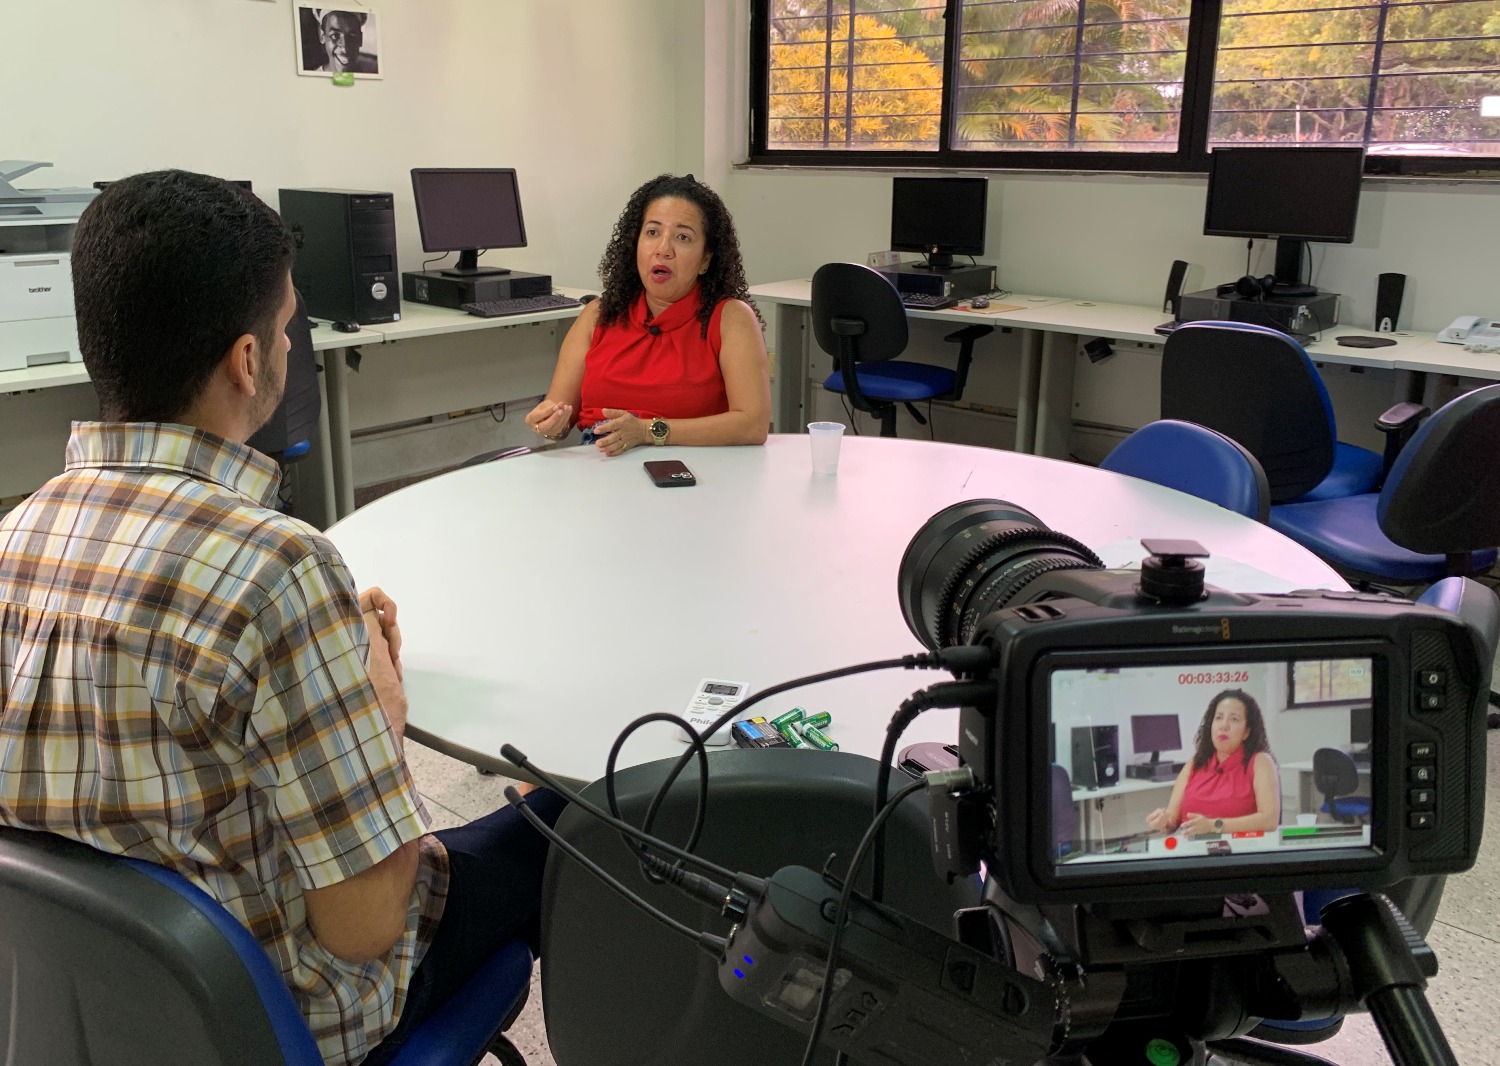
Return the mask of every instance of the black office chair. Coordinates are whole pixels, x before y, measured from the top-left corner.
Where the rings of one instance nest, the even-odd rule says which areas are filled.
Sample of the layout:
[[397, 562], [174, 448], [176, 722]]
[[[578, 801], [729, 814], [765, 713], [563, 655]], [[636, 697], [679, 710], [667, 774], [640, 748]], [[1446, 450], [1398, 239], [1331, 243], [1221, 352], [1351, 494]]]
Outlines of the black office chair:
[[1368, 820], [1371, 808], [1370, 798], [1353, 796], [1358, 789], [1358, 769], [1350, 755], [1342, 750], [1324, 747], [1315, 750], [1313, 756], [1313, 774], [1315, 786], [1324, 799], [1323, 810], [1337, 821], [1345, 823]]
[[1433, 582], [1445, 576], [1471, 576], [1485, 572], [1495, 564], [1500, 531], [1500, 385], [1492, 385], [1458, 396], [1427, 420], [1404, 447], [1380, 491], [1344, 498], [1273, 506], [1269, 520], [1272, 527], [1332, 563], [1365, 579], [1410, 584]]
[[882, 437], [896, 436], [896, 404], [903, 404], [919, 425], [927, 422], [913, 404], [923, 400], [956, 400], [962, 397], [972, 359], [974, 341], [993, 332], [993, 326], [982, 325], [967, 326], [943, 338], [960, 346], [956, 370], [922, 363], [893, 360], [908, 346], [907, 312], [895, 287], [885, 275], [857, 263], [828, 263], [818, 269], [812, 278], [811, 309], [815, 337], [820, 347], [835, 359], [834, 372], [824, 381], [824, 389], [846, 395], [853, 409], [879, 417]]
[[1248, 449], [1262, 466], [1269, 482], [1271, 503], [1332, 499], [1376, 491], [1402, 443], [1415, 428], [1421, 409], [1416, 405], [1396, 405], [1376, 424], [1388, 437], [1384, 455], [1339, 442], [1328, 392], [1309, 356], [1294, 339], [1269, 327], [1239, 322], [1203, 321], [1184, 323], [1168, 337], [1163, 347], [1161, 375], [1161, 417], [1196, 423], [1226, 435]]
[[[54, 1066], [159, 1066], [186, 1062], [198, 1066], [322, 1066], [323, 1059], [281, 975], [256, 939], [216, 901], [179, 874], [156, 864], [109, 854], [48, 833], [0, 827], [0, 1002], [0, 1060]], [[532, 960], [526, 944], [518, 939], [502, 947], [427, 1021], [415, 1029], [393, 1060], [393, 1066], [473, 1066], [491, 1051], [507, 1066], [524, 1066], [524, 1060], [503, 1035], [529, 993]]]
[[[716, 962], [691, 942], [665, 928], [607, 888], [555, 847], [547, 865], [542, 920], [542, 987], [550, 1048], [558, 1066], [656, 1066], [666, 1063], [748, 1066], [801, 1061], [806, 1036], [735, 1002], [720, 987]], [[789, 863], [821, 870], [831, 853], [840, 876], [871, 819], [876, 773], [875, 761], [849, 753], [783, 749], [724, 750], [709, 755], [709, 793], [699, 854], [734, 869], [765, 877]], [[955, 909], [978, 905], [978, 880], [964, 877], [950, 885], [934, 872], [928, 843], [929, 809], [925, 791], [907, 799], [888, 820], [885, 901], [933, 929], [951, 932]], [[556, 826], [562, 836], [656, 906], [696, 929], [727, 935], [731, 924], [713, 908], [647, 881], [617, 833], [576, 808], [568, 808]], [[653, 833], [680, 844], [688, 837], [697, 797], [697, 770], [690, 766], [674, 785], [653, 824]], [[670, 762], [664, 760], [620, 771], [615, 782], [625, 818], [638, 825]], [[595, 782], [584, 795], [605, 806], [603, 783]], [[866, 891], [870, 880], [868, 859], [858, 885]], [[826, 1050], [814, 1062], [828, 1066], [834, 1055]]]

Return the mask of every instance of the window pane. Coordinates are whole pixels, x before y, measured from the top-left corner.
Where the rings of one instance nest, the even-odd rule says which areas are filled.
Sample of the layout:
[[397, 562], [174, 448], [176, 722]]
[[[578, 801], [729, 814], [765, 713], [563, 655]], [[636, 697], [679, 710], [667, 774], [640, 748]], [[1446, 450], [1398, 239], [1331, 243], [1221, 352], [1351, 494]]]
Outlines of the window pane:
[[853, 150], [936, 150], [939, 145], [944, 29], [942, 0], [774, 0], [770, 3], [768, 149]]
[[1500, 154], [1500, 122], [1480, 115], [1481, 99], [1500, 90], [1500, 3], [1495, 0], [1438, 0], [1424, 4], [1402, 0], [1344, 0], [1321, 4], [1311, 0], [1225, 0], [1220, 26], [1210, 144], [1261, 142], [1366, 143], [1372, 152], [1452, 155], [1479, 152]]
[[959, 5], [960, 58], [953, 147], [972, 150], [1099, 151], [1168, 152], [1177, 151], [1190, 0], [963, 0]]

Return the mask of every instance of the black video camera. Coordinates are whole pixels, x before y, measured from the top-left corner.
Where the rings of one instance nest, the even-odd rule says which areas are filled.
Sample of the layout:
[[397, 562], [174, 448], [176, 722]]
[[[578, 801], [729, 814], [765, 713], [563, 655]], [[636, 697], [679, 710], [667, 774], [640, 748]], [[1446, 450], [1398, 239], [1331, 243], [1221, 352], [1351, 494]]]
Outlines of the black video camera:
[[[902, 562], [900, 592], [907, 623], [926, 645], [979, 644], [994, 649], [998, 704], [963, 709], [957, 748], [978, 786], [963, 798], [949, 873], [969, 873], [981, 858], [1007, 898], [1022, 904], [1183, 900], [1320, 888], [1379, 889], [1417, 875], [1455, 872], [1471, 867], [1479, 847], [1484, 801], [1486, 700], [1495, 597], [1476, 585], [1470, 618], [1378, 593], [1305, 591], [1250, 596], [1203, 588], [1202, 549], [1184, 542], [1146, 542], [1157, 551], [1138, 572], [1104, 570], [1092, 552], [1010, 504], [991, 500], [960, 503], [934, 516], [915, 537]], [[1129, 750], [1131, 720], [1150, 716], [1147, 744], [1168, 744], [1188, 756], [1180, 771], [1126, 777], [1121, 765], [1157, 763], [1162, 750]], [[1106, 800], [1120, 815], [1101, 817]]]

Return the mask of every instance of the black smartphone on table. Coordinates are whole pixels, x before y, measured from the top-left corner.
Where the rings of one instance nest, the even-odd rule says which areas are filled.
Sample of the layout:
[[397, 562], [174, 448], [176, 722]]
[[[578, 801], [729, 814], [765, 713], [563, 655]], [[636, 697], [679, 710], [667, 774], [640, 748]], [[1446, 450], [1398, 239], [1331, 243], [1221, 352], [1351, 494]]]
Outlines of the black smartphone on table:
[[647, 461], [643, 464], [646, 472], [657, 487], [689, 487], [696, 484], [696, 478], [683, 462], [676, 460], [662, 460], [658, 461]]

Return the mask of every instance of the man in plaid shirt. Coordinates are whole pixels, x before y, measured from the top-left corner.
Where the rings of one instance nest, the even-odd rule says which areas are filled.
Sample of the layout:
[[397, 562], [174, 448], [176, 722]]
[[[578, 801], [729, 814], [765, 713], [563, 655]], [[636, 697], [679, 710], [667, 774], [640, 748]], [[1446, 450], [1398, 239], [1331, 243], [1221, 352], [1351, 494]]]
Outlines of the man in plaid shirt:
[[[275, 510], [280, 474], [275, 462], [244, 444], [277, 408], [284, 387], [292, 291], [290, 235], [276, 214], [249, 193], [217, 178], [169, 170], [113, 182], [84, 213], [77, 228], [72, 260], [80, 344], [101, 404], [101, 422], [74, 424], [64, 472], [0, 520], [0, 823], [59, 835], [173, 868], [213, 895], [254, 934], [283, 974], [328, 1064], [381, 1063], [502, 943], [519, 935], [534, 942], [546, 842], [509, 809], [434, 835], [401, 753], [406, 714], [396, 604], [375, 588], [359, 594], [335, 547], [315, 530]], [[541, 789], [526, 799], [549, 823], [562, 811], [559, 797]]]

